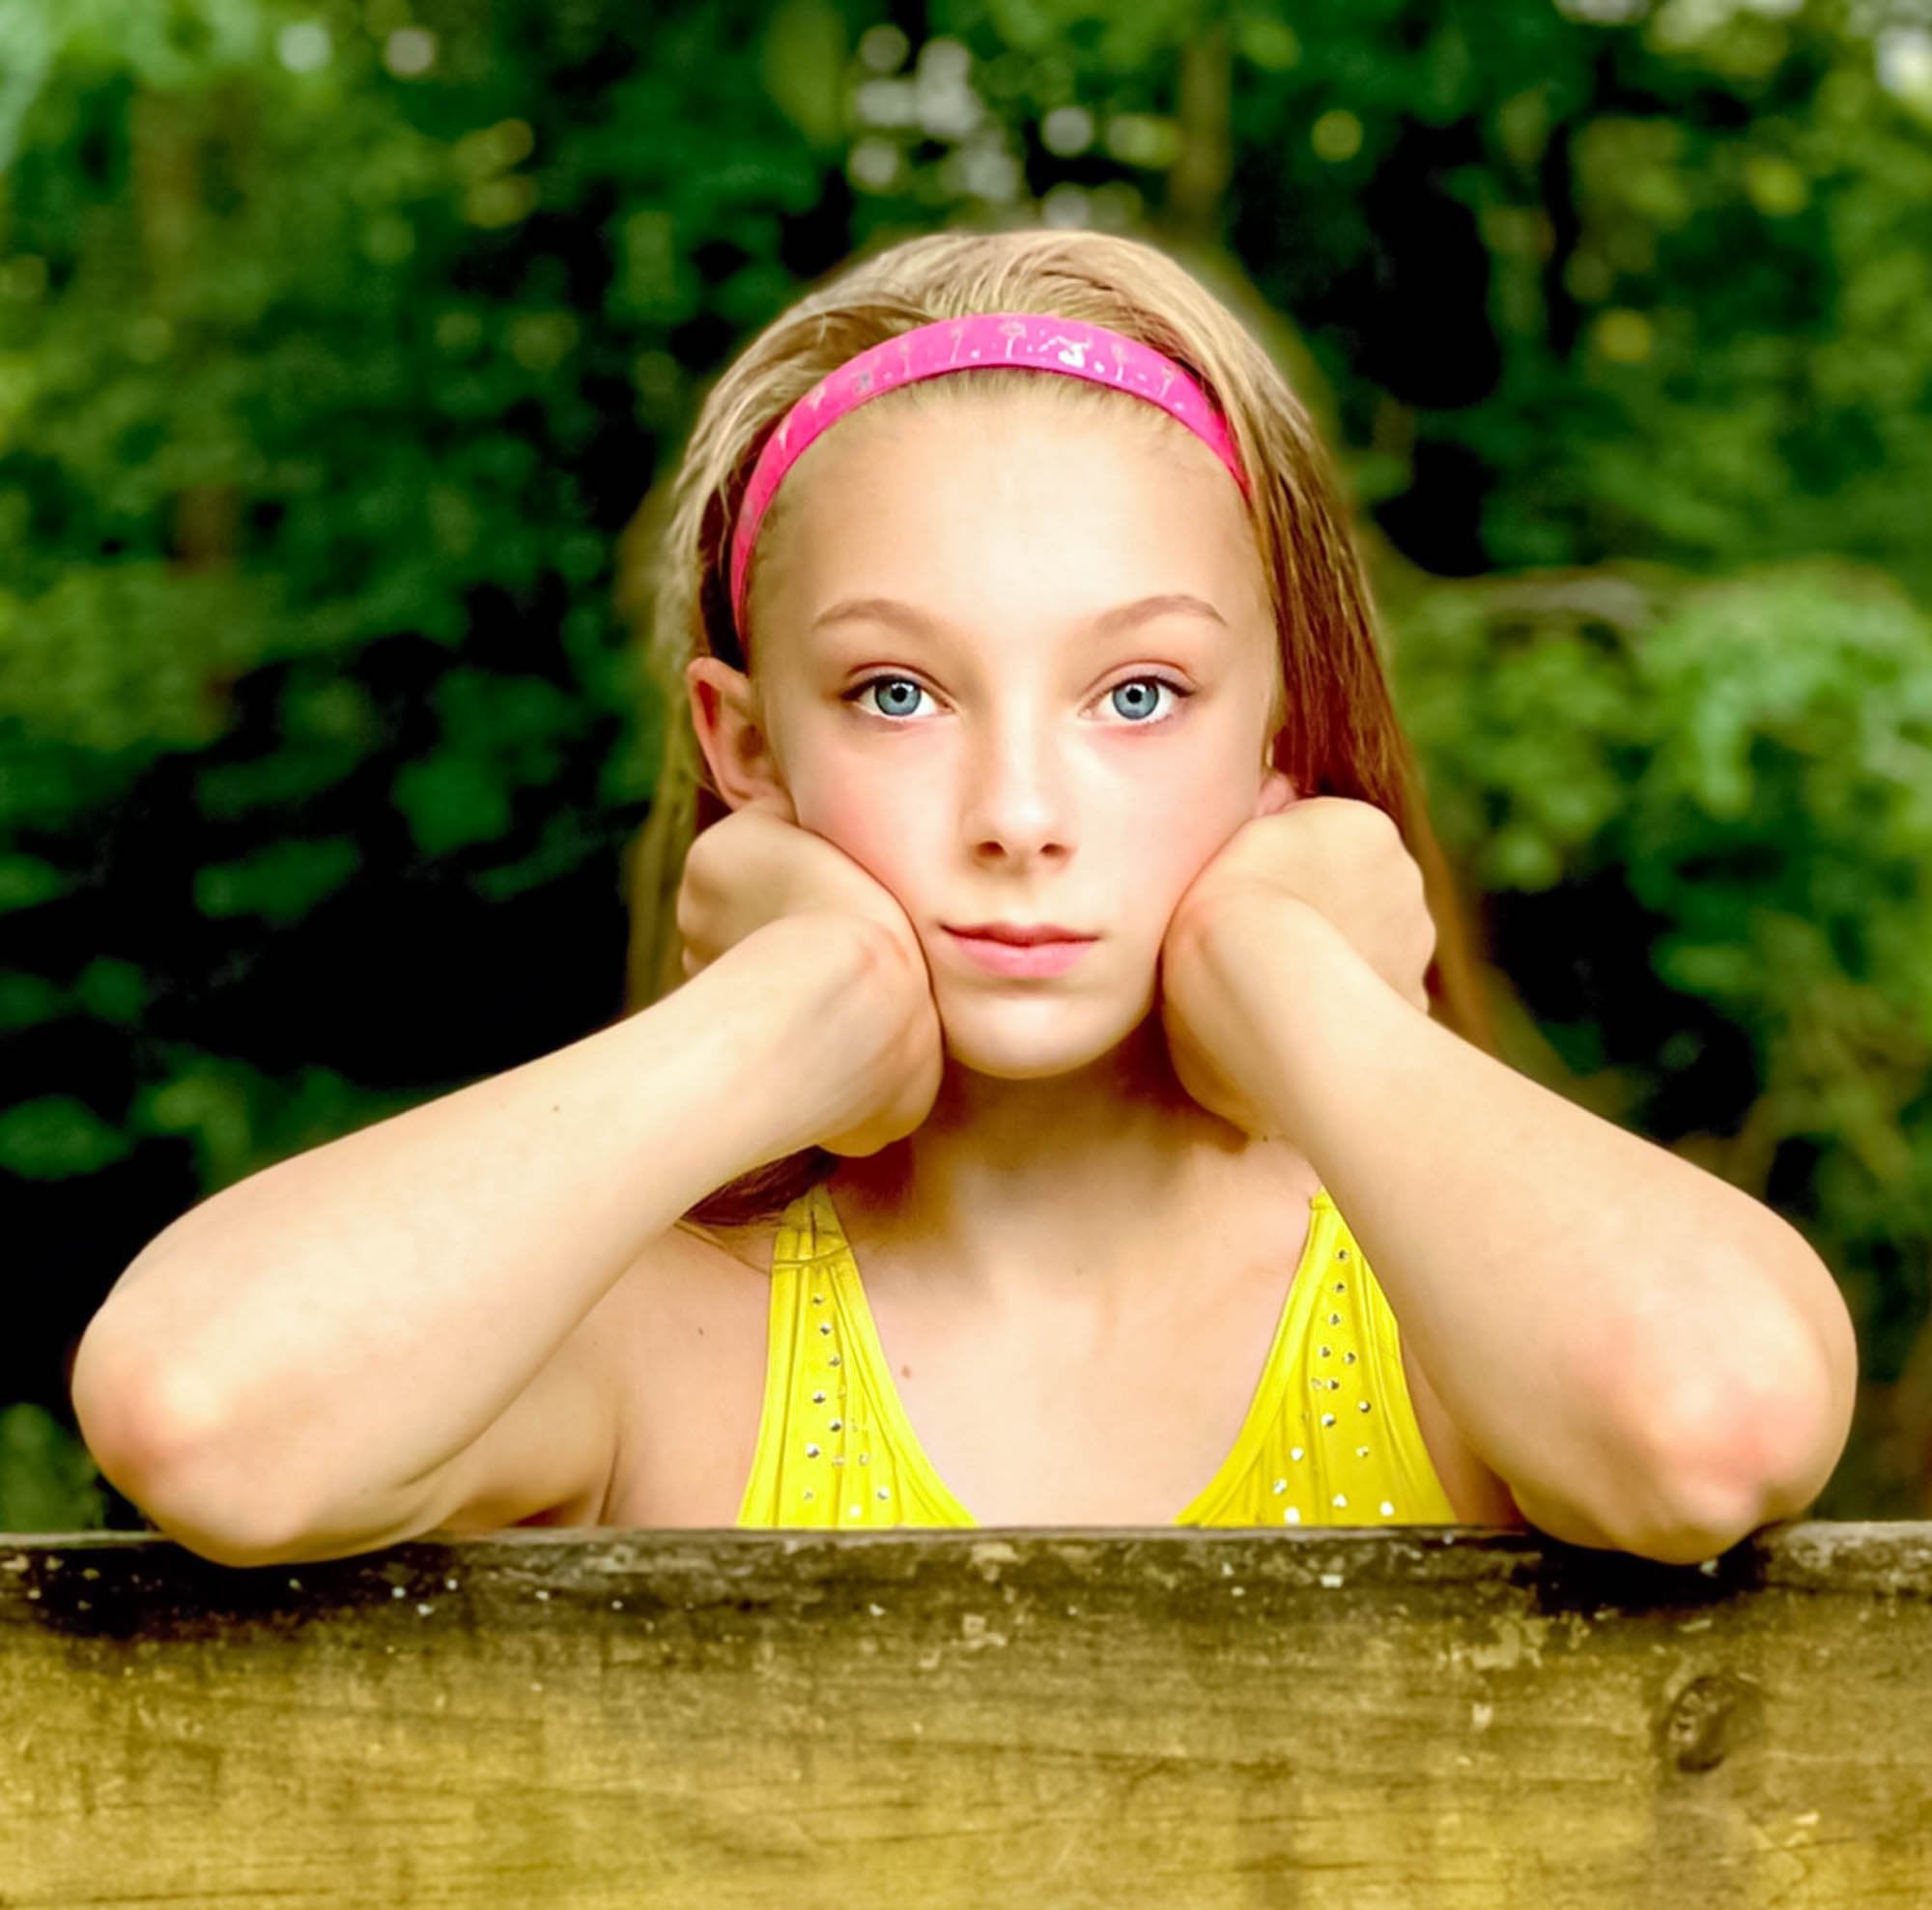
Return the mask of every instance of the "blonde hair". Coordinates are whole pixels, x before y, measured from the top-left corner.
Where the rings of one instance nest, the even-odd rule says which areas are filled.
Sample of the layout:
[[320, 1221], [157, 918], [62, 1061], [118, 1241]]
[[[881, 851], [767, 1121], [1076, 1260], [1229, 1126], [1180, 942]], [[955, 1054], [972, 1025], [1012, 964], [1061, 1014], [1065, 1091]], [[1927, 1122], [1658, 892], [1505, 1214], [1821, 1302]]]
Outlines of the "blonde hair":
[[[654, 803], [635, 849], [628, 1012], [661, 999], [684, 980], [673, 900], [694, 835], [729, 812], [696, 742], [683, 672], [692, 657], [709, 654], [750, 672], [728, 603], [729, 542], [739, 504], [762, 444], [793, 404], [832, 371], [866, 348], [928, 322], [992, 310], [1051, 313], [1109, 328], [1155, 348], [1189, 371], [1224, 413], [1252, 490], [1247, 505], [1274, 610], [1280, 654], [1276, 714], [1294, 712], [1273, 734], [1269, 759], [1303, 792], [1369, 801], [1389, 813], [1422, 870], [1438, 944], [1427, 980], [1432, 1015], [1493, 1056], [1497, 1048], [1450, 871], [1427, 818], [1419, 771], [1397, 719], [1378, 644], [1369, 586], [1325, 449], [1305, 409], [1258, 340], [1208, 287], [1151, 242], [1093, 230], [1033, 229], [923, 235], [850, 263], [767, 326], [716, 382], [702, 405], [668, 492], [659, 489], [627, 533], [619, 600], [635, 624], [646, 626], [648, 659], [668, 722]], [[682, 1218], [693, 1231], [759, 1227], [834, 1171], [839, 1156], [816, 1146], [755, 1168], [712, 1192]], [[1068, 403], [1118, 404], [1120, 393], [1004, 367], [911, 387], [924, 394], [993, 380], [1069, 386]], [[1151, 406], [1134, 405], [1169, 431]]]

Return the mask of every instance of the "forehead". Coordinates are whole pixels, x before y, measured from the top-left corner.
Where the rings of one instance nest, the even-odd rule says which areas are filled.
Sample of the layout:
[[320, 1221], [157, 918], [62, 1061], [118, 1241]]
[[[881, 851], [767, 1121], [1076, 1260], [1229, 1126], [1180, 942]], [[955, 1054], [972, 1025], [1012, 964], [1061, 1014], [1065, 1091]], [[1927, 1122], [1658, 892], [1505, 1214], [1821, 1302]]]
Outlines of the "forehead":
[[1231, 476], [1210, 448], [1156, 408], [1123, 394], [1102, 393], [1077, 403], [1055, 397], [971, 396], [968, 378], [947, 381], [954, 391], [929, 397], [918, 387], [874, 402], [838, 423], [811, 445], [781, 485], [784, 522], [770, 525], [781, 547], [785, 620], [802, 626], [835, 599], [855, 594], [892, 594], [923, 602], [993, 602], [1009, 593], [1065, 599], [1070, 604], [1112, 604], [1140, 593], [1193, 591], [1218, 604], [1231, 622], [1265, 588], [1244, 500]]

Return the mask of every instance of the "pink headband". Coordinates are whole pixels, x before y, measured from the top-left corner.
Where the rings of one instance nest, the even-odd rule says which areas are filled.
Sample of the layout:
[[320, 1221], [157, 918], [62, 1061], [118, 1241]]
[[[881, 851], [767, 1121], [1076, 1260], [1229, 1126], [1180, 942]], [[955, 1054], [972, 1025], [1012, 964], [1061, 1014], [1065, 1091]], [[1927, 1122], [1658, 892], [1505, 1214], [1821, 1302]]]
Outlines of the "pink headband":
[[764, 444], [741, 505], [731, 550], [730, 587], [735, 625], [742, 637], [751, 558], [760, 523], [784, 473], [830, 424], [886, 390], [948, 373], [1009, 366], [1071, 375], [1116, 386], [1159, 406], [1209, 445], [1247, 496], [1249, 487], [1227, 427], [1201, 386], [1181, 368], [1153, 349], [1108, 328], [1048, 314], [995, 313], [933, 322], [881, 342], [838, 367], [796, 403]]

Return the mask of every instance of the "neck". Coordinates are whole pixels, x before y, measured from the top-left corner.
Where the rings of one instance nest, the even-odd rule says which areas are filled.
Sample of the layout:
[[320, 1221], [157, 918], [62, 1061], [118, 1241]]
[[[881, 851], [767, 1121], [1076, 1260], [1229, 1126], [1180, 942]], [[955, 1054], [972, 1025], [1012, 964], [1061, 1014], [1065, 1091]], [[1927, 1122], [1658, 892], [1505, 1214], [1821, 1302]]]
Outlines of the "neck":
[[1123, 1042], [1085, 1068], [1043, 1079], [1012, 1080], [973, 1072], [948, 1058], [939, 1096], [926, 1121], [913, 1134], [872, 1155], [840, 1161], [829, 1190], [868, 1282], [890, 1269], [988, 1314], [1019, 1320], [1045, 1310], [1081, 1312], [1109, 1323], [1173, 1305], [1181, 1290], [1248, 1255], [1289, 1262], [1302, 1240], [1316, 1177], [1306, 1159], [1284, 1143], [1255, 1140], [1195, 1103], [1175, 1076], [1157, 1014], [1151, 1013]]

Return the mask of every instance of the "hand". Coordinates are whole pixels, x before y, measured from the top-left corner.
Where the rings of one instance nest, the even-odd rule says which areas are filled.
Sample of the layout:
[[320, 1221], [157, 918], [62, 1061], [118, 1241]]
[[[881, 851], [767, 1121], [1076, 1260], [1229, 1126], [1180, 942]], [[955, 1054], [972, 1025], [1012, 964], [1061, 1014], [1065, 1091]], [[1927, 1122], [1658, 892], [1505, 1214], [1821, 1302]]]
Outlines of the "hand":
[[[837, 1065], [815, 1069], [789, 1098], [806, 1112], [813, 1143], [840, 1155], [866, 1156], [922, 1126], [936, 1098], [943, 1072], [943, 1037], [928, 966], [917, 934], [895, 896], [834, 842], [800, 824], [788, 796], [777, 793], [755, 797], [696, 835], [688, 853], [676, 900], [676, 925], [684, 944], [682, 966], [689, 981], [762, 929], [786, 920], [802, 925], [798, 932], [831, 935], [841, 950], [851, 949], [867, 981], [850, 1001], [852, 1026], [814, 1030], [815, 1035], [836, 1034]], [[778, 956], [781, 971], [793, 966], [791, 949]], [[775, 1070], [791, 1065], [775, 1058]]]
[[1389, 814], [1368, 802], [1335, 797], [1293, 798], [1279, 777], [1264, 801], [1277, 806], [1242, 824], [1197, 875], [1173, 911], [1160, 959], [1160, 1002], [1171, 1057], [1183, 1089], [1202, 1105], [1255, 1135], [1267, 1131], [1256, 1083], [1242, 1081], [1260, 1045], [1244, 1004], [1216, 978], [1218, 964], [1239, 959], [1238, 939], [1257, 935], [1277, 932], [1283, 903], [1306, 906], [1326, 920], [1401, 997], [1425, 1014], [1429, 1007], [1425, 978], [1436, 945], [1436, 928], [1426, 902], [1422, 875]]
[[916, 932], [895, 897], [856, 861], [825, 838], [799, 824], [790, 799], [781, 792], [755, 796], [696, 836], [687, 856], [675, 903], [675, 921], [683, 945], [682, 963], [687, 979], [698, 974], [760, 927], [788, 916], [824, 911], [877, 925], [919, 973], [927, 972]]

